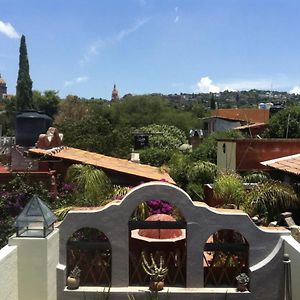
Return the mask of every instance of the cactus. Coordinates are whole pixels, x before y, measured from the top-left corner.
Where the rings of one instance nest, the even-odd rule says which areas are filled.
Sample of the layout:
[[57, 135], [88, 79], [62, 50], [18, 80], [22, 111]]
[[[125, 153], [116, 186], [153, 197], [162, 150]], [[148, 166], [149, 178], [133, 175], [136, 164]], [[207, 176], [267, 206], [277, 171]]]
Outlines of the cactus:
[[162, 256], [160, 256], [159, 265], [158, 267], [151, 252], [150, 254], [151, 264], [149, 263], [148, 262], [145, 256], [145, 254], [146, 253], [142, 252], [142, 257], [143, 259], [142, 266], [144, 270], [150, 277], [152, 281], [163, 281], [167, 275], [168, 269], [167, 267], [164, 267], [164, 260]]

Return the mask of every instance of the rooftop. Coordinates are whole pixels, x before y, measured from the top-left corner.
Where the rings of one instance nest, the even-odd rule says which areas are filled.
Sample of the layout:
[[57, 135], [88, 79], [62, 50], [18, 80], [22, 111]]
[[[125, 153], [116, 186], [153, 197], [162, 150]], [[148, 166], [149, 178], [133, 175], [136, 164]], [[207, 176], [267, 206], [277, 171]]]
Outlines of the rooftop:
[[153, 180], [163, 180], [173, 184], [175, 184], [174, 180], [170, 176], [167, 172], [160, 169], [156, 167], [131, 162], [127, 160], [108, 156], [96, 153], [74, 148], [55, 148], [47, 150], [43, 149], [35, 148], [29, 149], [29, 153], [39, 155], [51, 156], [56, 158], [79, 162], [80, 163], [89, 164], [107, 170], [119, 172], [125, 174], [137, 176], [148, 179]]
[[300, 174], [300, 154], [293, 154], [295, 155], [286, 156], [279, 158], [274, 159], [261, 162], [262, 165], [271, 167], [272, 168], [276, 169], [290, 173], [298, 175]]
[[264, 123], [268, 122], [269, 118], [269, 110], [261, 109], [246, 108], [244, 109], [232, 108], [234, 109], [217, 109], [211, 112], [211, 117], [217, 117], [234, 120], [245, 121], [249, 123]]

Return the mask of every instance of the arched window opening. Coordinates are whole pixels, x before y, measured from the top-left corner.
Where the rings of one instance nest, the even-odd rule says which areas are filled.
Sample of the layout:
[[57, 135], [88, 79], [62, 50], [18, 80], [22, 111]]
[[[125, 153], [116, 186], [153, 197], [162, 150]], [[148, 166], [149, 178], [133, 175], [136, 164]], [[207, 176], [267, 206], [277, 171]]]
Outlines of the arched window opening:
[[246, 239], [239, 233], [233, 230], [224, 229], [218, 231], [209, 237], [205, 245], [203, 254], [204, 276], [204, 286], [209, 287], [209, 286], [220, 287], [236, 287], [237, 285], [236, 276], [242, 273], [249, 274], [249, 268], [248, 264], [249, 256], [249, 245]]
[[80, 286], [110, 286], [111, 282], [111, 248], [109, 240], [104, 233], [94, 228], [83, 228], [72, 234], [72, 236], [68, 239], [67, 246], [67, 276], [77, 266], [81, 269], [80, 279]]
[[142, 267], [142, 252], [148, 259], [151, 253], [157, 263], [162, 256], [164, 263], [168, 270], [165, 280], [165, 286], [179, 286], [184, 287], [186, 284], [186, 222], [184, 217], [178, 208], [168, 202], [169, 201], [155, 199], [141, 203], [134, 211], [129, 222], [129, 285], [144, 286], [148, 284], [150, 279]]

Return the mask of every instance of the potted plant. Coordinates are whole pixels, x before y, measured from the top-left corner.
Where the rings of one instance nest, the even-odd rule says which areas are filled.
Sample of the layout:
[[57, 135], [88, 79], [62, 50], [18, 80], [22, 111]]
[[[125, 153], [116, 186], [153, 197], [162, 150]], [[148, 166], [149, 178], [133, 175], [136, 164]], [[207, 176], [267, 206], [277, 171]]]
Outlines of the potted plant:
[[247, 290], [247, 286], [250, 280], [250, 278], [246, 275], [248, 274], [243, 273], [239, 274], [236, 278], [236, 279], [238, 283], [237, 290], [243, 292]]
[[160, 260], [159, 265], [158, 267], [151, 252], [150, 255], [151, 265], [147, 260], [144, 252], [142, 252], [142, 256], [143, 260], [142, 262], [142, 266], [145, 272], [149, 275], [150, 275], [150, 282], [149, 286], [150, 290], [157, 291], [162, 290], [164, 287], [164, 280], [167, 274], [168, 270], [168, 268], [164, 266], [164, 260], [162, 256], [160, 256]]
[[80, 279], [80, 275], [81, 271], [79, 267], [76, 265], [72, 271], [71, 271], [69, 276], [67, 278], [67, 285], [68, 289], [77, 289], [79, 287]]

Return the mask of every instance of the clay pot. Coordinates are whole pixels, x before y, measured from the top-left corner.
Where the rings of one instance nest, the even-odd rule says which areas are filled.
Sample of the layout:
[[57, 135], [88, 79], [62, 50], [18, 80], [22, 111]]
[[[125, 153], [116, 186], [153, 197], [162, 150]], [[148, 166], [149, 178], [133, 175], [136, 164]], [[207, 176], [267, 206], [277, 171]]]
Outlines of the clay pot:
[[241, 292], [243, 292], [247, 291], [247, 284], [242, 283], [238, 282], [237, 290]]
[[155, 291], [159, 291], [163, 289], [164, 287], [164, 281], [150, 281], [150, 282], [149, 286], [150, 290]]
[[67, 279], [67, 288], [73, 290], [78, 288], [79, 287], [80, 279], [81, 278], [75, 278], [68, 276]]

